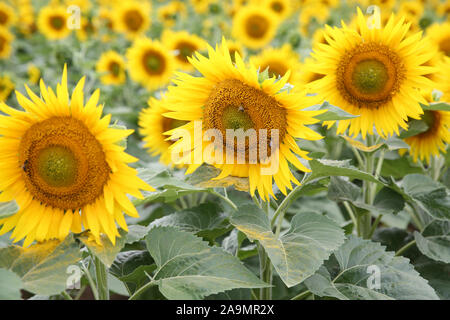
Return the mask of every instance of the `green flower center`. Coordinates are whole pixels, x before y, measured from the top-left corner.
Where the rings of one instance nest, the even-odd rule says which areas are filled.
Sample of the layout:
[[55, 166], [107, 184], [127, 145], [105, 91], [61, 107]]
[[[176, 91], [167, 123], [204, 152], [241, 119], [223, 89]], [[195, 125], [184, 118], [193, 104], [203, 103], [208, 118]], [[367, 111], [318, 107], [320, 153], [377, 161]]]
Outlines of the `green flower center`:
[[366, 60], [358, 63], [355, 67], [352, 78], [354, 87], [358, 88], [361, 93], [370, 94], [380, 92], [385, 86], [388, 80], [388, 72], [386, 68], [382, 62], [375, 60]]
[[246, 22], [246, 29], [247, 33], [251, 38], [255, 38], [259, 39], [264, 37], [269, 29], [269, 21], [264, 17], [260, 15], [254, 15], [250, 17], [249, 17]]
[[231, 129], [235, 130], [242, 129], [245, 131], [254, 127], [254, 124], [249, 115], [247, 114], [242, 106], [238, 106], [238, 107], [230, 105], [224, 109], [222, 117], [224, 126], [227, 129]]
[[53, 28], [57, 30], [61, 30], [63, 28], [65, 21], [62, 17], [58, 16], [54, 16], [50, 18], [50, 23]]
[[116, 77], [118, 77], [120, 74], [120, 69], [121, 69], [119, 64], [117, 62], [113, 62], [111, 63], [109, 68], [111, 73]]
[[42, 149], [37, 158], [37, 167], [39, 175], [47, 184], [53, 187], [67, 187], [73, 185], [76, 180], [78, 164], [76, 158], [72, 152], [72, 151], [67, 148], [60, 146], [49, 146], [48, 148]]

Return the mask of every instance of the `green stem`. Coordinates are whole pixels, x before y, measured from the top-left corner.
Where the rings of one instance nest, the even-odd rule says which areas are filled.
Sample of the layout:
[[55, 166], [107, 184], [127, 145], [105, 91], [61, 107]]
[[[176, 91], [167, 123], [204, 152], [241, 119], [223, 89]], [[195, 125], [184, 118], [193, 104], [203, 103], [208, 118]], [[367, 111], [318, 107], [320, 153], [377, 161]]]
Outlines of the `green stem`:
[[358, 223], [357, 218], [356, 218], [352, 208], [351, 207], [348, 201], [344, 201], [343, 204], [349, 214], [352, 221], [356, 230], [358, 230]]
[[66, 300], [73, 300], [73, 299], [66, 291], [62, 291], [61, 294], [64, 298]]
[[[260, 300], [272, 300], [272, 281], [273, 277], [272, 272], [272, 265], [269, 257], [267, 253], [263, 247], [259, 242], [258, 245], [258, 251], [260, 258], [260, 274], [262, 280], [271, 286], [266, 288], [261, 288], [260, 293]], [[268, 201], [262, 205], [265, 212], [269, 218], [270, 212], [270, 202]]]
[[305, 291], [297, 295], [290, 299], [293, 300], [302, 300], [309, 296], [312, 293], [308, 290]]
[[370, 232], [368, 236], [369, 239], [371, 239], [377, 227], [380, 222], [382, 217], [383, 217], [383, 214], [379, 214], [378, 216], [372, 225]]
[[187, 209], [188, 207], [188, 206], [185, 200], [184, 201], [184, 197], [180, 197], [179, 200], [181, 204], [182, 208], [183, 209]]
[[[371, 215], [370, 211], [360, 213], [360, 233], [361, 237], [365, 239], [369, 239], [371, 228]], [[373, 201], [373, 193], [372, 188], [375, 187], [374, 183], [364, 180], [363, 185], [363, 191], [364, 199], [365, 203], [371, 205]], [[371, 175], [373, 175], [374, 167], [374, 161], [373, 154], [367, 151], [365, 158], [364, 170]], [[369, 147], [373, 145], [373, 136], [369, 135], [367, 138], [367, 146]]]
[[92, 292], [95, 300], [99, 300], [99, 296], [96, 284], [91, 275], [89, 271], [89, 269], [84, 266], [84, 263], [81, 263], [81, 267], [83, 270], [84, 274], [86, 277], [88, 281]]
[[150, 281], [150, 282], [146, 284], [137, 290], [129, 299], [130, 300], [137, 300], [138, 297], [148, 289], [158, 284], [157, 283], [156, 281]]
[[405, 245], [396, 252], [395, 256], [399, 256], [401, 255], [411, 247], [416, 244], [416, 240], [413, 240], [411, 241]]
[[238, 209], [237, 207], [228, 197], [224, 196], [218, 192], [211, 190], [210, 193], [220, 198], [226, 202], [228, 204], [235, 210], [237, 211]]
[[100, 259], [95, 256], [94, 257], [94, 261], [96, 273], [97, 287], [99, 300], [109, 300], [109, 291], [107, 273], [106, 267]]

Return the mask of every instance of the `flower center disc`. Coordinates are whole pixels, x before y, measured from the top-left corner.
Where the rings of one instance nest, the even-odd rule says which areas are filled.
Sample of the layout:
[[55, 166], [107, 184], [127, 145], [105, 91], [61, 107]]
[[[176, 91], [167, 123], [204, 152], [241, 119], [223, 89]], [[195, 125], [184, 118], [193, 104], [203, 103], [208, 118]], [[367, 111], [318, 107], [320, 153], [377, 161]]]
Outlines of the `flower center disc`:
[[6, 40], [4, 38], [0, 36], [0, 52], [2, 52], [5, 46], [6, 42]]
[[444, 52], [446, 56], [450, 56], [450, 37], [445, 37], [439, 44], [439, 46], [440, 50]]
[[50, 19], [50, 23], [53, 28], [57, 30], [59, 30], [63, 29], [65, 21], [61, 16], [52, 16]]
[[141, 27], [143, 23], [144, 20], [141, 14], [138, 10], [130, 10], [125, 13], [124, 18], [125, 23], [128, 28], [132, 31], [138, 31]]
[[185, 42], [180, 42], [176, 47], [179, 53], [176, 56], [181, 62], [186, 63], [188, 62], [188, 57], [191, 57], [193, 54], [197, 49], [195, 46], [189, 43]]
[[269, 22], [265, 17], [258, 15], [251, 15], [247, 20], [245, 25], [247, 34], [252, 38], [254, 38], [259, 39], [264, 37], [267, 32], [269, 28]]
[[6, 23], [8, 20], [8, 15], [2, 11], [0, 11], [0, 25], [2, 25], [6, 24]]
[[103, 188], [109, 178], [110, 168], [107, 163], [101, 145], [82, 122], [70, 117], [54, 117], [33, 125], [27, 130], [22, 139], [19, 152], [19, 162], [23, 169], [23, 175], [26, 187], [36, 199], [47, 205], [65, 210], [77, 210], [87, 204], [94, 202], [103, 192]]
[[269, 63], [269, 64], [262, 67], [261, 66], [261, 70], [265, 70], [268, 66], [269, 68], [268, 70], [270, 78], [271, 77], [277, 77], [284, 76], [287, 71], [287, 68], [283, 65], [280, 63], [276, 61], [273, 61]]
[[[250, 129], [255, 129], [256, 140], [254, 144], [249, 144], [250, 138], [245, 138], [245, 156], [248, 161], [250, 151], [256, 151], [258, 158], [261, 162], [259, 149], [267, 150], [267, 155], [270, 156], [271, 152], [271, 134], [277, 132], [279, 136], [279, 142], [283, 141], [287, 126], [286, 114], [286, 110], [280, 106], [276, 100], [261, 90], [252, 87], [236, 79], [227, 79], [218, 83], [212, 91], [205, 105], [203, 113], [203, 124], [205, 130], [212, 129], [216, 129], [221, 131], [223, 138], [223, 151], [227, 148], [226, 144], [227, 136], [226, 132], [228, 128], [234, 130], [242, 129], [244, 132]], [[234, 151], [237, 155], [239, 131], [235, 133]], [[260, 136], [260, 129], [265, 129], [266, 135]], [[274, 132], [271, 130], [278, 130]]]
[[423, 137], [435, 135], [436, 132], [440, 126], [441, 118], [439, 112], [428, 110], [424, 110], [424, 113], [421, 118], [421, 121], [423, 121], [427, 124], [428, 128], [429, 129], [424, 132], [423, 132], [418, 135], [419, 137]]
[[116, 77], [118, 77], [120, 74], [120, 69], [121, 69], [119, 64], [118, 63], [113, 61], [114, 62], [111, 62], [108, 68], [113, 76]]
[[340, 62], [337, 74], [337, 87], [346, 100], [355, 105], [360, 107], [377, 108], [391, 99], [394, 94], [399, 90], [400, 83], [404, 76], [404, 67], [398, 56], [387, 47], [378, 44], [370, 43], [363, 43], [347, 54], [343, 58]]
[[152, 75], [159, 75], [163, 73], [165, 68], [165, 61], [163, 56], [159, 53], [155, 51], [151, 50], [148, 50], [143, 57], [143, 63], [144, 67], [147, 72], [148, 73]]

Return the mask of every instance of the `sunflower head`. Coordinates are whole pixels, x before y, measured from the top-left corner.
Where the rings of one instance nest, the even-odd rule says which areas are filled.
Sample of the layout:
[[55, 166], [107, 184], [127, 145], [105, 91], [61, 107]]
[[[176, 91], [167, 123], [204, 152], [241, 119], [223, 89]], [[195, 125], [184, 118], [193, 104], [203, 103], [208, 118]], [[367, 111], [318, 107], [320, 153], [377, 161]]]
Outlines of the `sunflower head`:
[[0, 103], [0, 109], [5, 115], [0, 116], [0, 143], [4, 146], [0, 187], [0, 202], [15, 200], [21, 209], [11, 217], [0, 219], [0, 235], [13, 230], [11, 237], [17, 242], [25, 237], [24, 247], [36, 240], [40, 242], [52, 239], [64, 239], [70, 231], [81, 232], [83, 227], [90, 230], [95, 239], [100, 243], [100, 235], [105, 233], [114, 244], [118, 233], [116, 223], [122, 228], [128, 230], [123, 213], [136, 217], [138, 213], [126, 194], [142, 198], [139, 189], [152, 190], [149, 186], [137, 177], [137, 171], [127, 165], [137, 159], [126, 154], [119, 143], [133, 131], [109, 128], [111, 115], [102, 117], [103, 106], [98, 105], [99, 93], [98, 89], [84, 104], [83, 88], [84, 78], [79, 82], [70, 99], [67, 87], [67, 75], [65, 67], [61, 83], [57, 85], [56, 93], [41, 80], [41, 99], [26, 87], [30, 100], [16, 91], [17, 98], [24, 111], [14, 109]]
[[201, 38], [195, 35], [191, 34], [186, 31], [178, 31], [176, 32], [168, 30], [165, 30], [162, 35], [163, 42], [166, 47], [171, 51], [172, 51], [175, 57], [175, 61], [178, 68], [189, 71], [193, 70], [192, 66], [187, 59], [192, 56], [196, 51], [201, 51], [206, 48], [207, 42]]
[[9, 32], [6, 28], [0, 26], [0, 59], [4, 59], [9, 57], [11, 53], [11, 44], [14, 38], [13, 34]]
[[97, 72], [101, 73], [102, 75], [100, 79], [102, 83], [107, 84], [112, 84], [116, 85], [123, 84], [126, 78], [125, 71], [125, 62], [123, 57], [118, 53], [114, 51], [110, 50], [102, 54], [97, 63], [96, 68]]
[[69, 15], [65, 6], [52, 5], [48, 5], [40, 10], [38, 17], [38, 23], [37, 21], [39, 31], [47, 38], [53, 40], [61, 39], [65, 38], [70, 35], [71, 31], [67, 26], [67, 22]]
[[342, 28], [333, 28], [327, 27], [325, 31], [328, 43], [315, 46], [313, 56], [314, 60], [310, 60], [306, 67], [309, 71], [324, 75], [319, 79], [307, 85], [312, 91], [331, 103], [341, 107], [352, 114], [361, 116], [350, 120], [339, 121], [338, 133], [343, 133], [349, 128], [350, 135], [362, 134], [363, 138], [368, 134], [374, 134], [374, 129], [383, 137], [398, 133], [399, 127], [407, 128], [406, 122], [408, 117], [418, 119], [422, 113], [419, 102], [425, 102], [417, 87], [432, 89], [434, 84], [426, 76], [436, 71], [429, 63], [437, 53], [426, 45], [426, 41], [422, 39], [420, 32], [411, 36], [406, 36], [409, 25], [404, 23], [404, 18], [397, 18], [392, 14], [385, 26], [379, 29], [373, 27], [358, 8], [358, 29], [349, 28], [344, 24]]
[[275, 15], [279, 17], [279, 19], [284, 19], [288, 17], [292, 14], [292, 1], [290, 0], [264, 0], [264, 5], [272, 11]]
[[124, 1], [115, 6], [114, 5], [115, 18], [114, 27], [119, 31], [123, 33], [130, 39], [135, 39], [143, 34], [149, 27], [151, 22], [149, 16], [150, 16], [151, 6], [149, 2], [145, 1], [137, 1], [133, 0], [131, 1]]
[[13, 7], [4, 2], [0, 2], [0, 26], [5, 27], [9, 27], [15, 23], [17, 19], [16, 15], [14, 11]]
[[4, 75], [2, 76], [0, 76], [0, 103], [4, 101], [9, 97], [11, 93], [14, 89], [15, 85], [14, 84], [8, 76]]
[[270, 9], [253, 5], [249, 5], [240, 9], [233, 18], [232, 27], [232, 31], [234, 38], [240, 40], [243, 44], [252, 49], [258, 49], [270, 43], [274, 36], [277, 28], [277, 22], [278, 20], [276, 16]]
[[131, 79], [142, 84], [150, 90], [156, 89], [168, 83], [175, 69], [175, 59], [168, 49], [159, 42], [146, 38], [139, 38], [134, 42], [132, 47], [127, 51], [128, 69]]
[[321, 136], [305, 126], [319, 121], [312, 117], [322, 112], [303, 111], [302, 108], [314, 104], [315, 99], [297, 91], [286, 92], [282, 90], [289, 78], [289, 71], [285, 76], [278, 79], [274, 77], [259, 81], [258, 72], [254, 65], [246, 66], [238, 53], [235, 57], [235, 63], [232, 62], [225, 39], [215, 50], [210, 47], [208, 59], [198, 53], [190, 60], [196, 70], [201, 73], [202, 77], [195, 77], [180, 73], [175, 81], [176, 86], [170, 86], [165, 105], [170, 111], [165, 116], [189, 122], [184, 126], [168, 131], [169, 138], [176, 141], [169, 147], [176, 156], [182, 151], [184, 155], [178, 162], [189, 164], [187, 173], [191, 173], [203, 163], [208, 163], [221, 169], [221, 174], [214, 179], [220, 179], [230, 175], [248, 178], [252, 195], [258, 190], [259, 195], [264, 199], [273, 194], [272, 187], [273, 180], [284, 194], [291, 185], [291, 181], [299, 183], [288, 168], [289, 162], [304, 172], [309, 170], [298, 160], [297, 155], [308, 160], [306, 153], [297, 146], [294, 138], [302, 138], [312, 140], [321, 139]]
[[441, 24], [434, 24], [427, 28], [427, 34], [432, 43], [438, 47], [440, 55], [450, 57], [450, 22], [445, 22]]

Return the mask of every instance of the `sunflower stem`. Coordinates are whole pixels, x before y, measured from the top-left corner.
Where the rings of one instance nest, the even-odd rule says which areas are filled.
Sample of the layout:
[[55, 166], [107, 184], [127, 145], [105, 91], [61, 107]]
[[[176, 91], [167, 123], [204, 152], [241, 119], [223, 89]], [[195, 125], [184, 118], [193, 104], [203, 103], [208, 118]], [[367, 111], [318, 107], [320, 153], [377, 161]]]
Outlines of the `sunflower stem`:
[[107, 275], [107, 271], [106, 267], [100, 259], [95, 256], [94, 257], [94, 261], [96, 273], [97, 286], [98, 296], [99, 300], [108, 300], [110, 299]]
[[[272, 300], [272, 280], [273, 276], [272, 271], [272, 265], [269, 257], [263, 246], [258, 241], [258, 250], [260, 265], [260, 276], [262, 280], [266, 283], [270, 285], [270, 287], [260, 289], [260, 294], [259, 298], [262, 300]], [[265, 202], [262, 202], [261, 205], [262, 208], [265, 212], [268, 217], [270, 212], [270, 202], [269, 201]]]
[[62, 297], [66, 300], [73, 300], [73, 299], [66, 291], [62, 291], [61, 293]]
[[99, 296], [96, 284], [90, 273], [89, 268], [86, 268], [86, 267], [82, 261], [81, 266], [81, 267], [88, 281], [92, 292], [95, 300], [99, 300]]
[[[366, 211], [362, 213], [361, 212], [361, 216], [359, 220], [360, 226], [360, 235], [365, 239], [369, 239], [372, 227], [371, 220], [371, 215], [370, 211]], [[373, 197], [374, 193], [371, 189], [376, 186], [371, 182], [364, 180], [363, 184], [364, 188], [363, 190], [364, 200], [366, 204], [371, 205], [373, 202]], [[373, 176], [374, 172], [374, 158], [372, 152], [367, 152], [365, 155], [365, 159], [364, 168], [367, 173]], [[371, 134], [367, 138], [367, 146], [369, 147], [374, 144], [374, 138]]]

